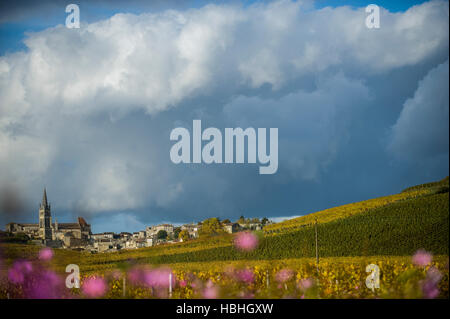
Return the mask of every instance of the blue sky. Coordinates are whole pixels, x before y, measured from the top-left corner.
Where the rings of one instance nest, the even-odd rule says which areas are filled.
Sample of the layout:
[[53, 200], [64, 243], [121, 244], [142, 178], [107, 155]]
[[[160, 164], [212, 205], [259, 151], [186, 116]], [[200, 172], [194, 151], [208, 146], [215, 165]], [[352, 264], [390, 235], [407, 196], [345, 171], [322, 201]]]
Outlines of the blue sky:
[[[239, 2], [223, 2], [207, 7], [203, 1], [167, 1], [145, 2], [136, 0], [126, 2], [80, 1], [82, 29], [68, 29], [63, 26], [66, 16], [62, 2], [44, 1], [22, 1], [0, 7], [0, 193], [0, 225], [12, 221], [34, 222], [44, 185], [58, 221], [68, 222], [81, 215], [91, 223], [94, 231], [137, 231], [149, 224], [162, 222], [185, 223], [212, 217], [236, 219], [242, 215], [250, 217], [275, 217], [296, 216], [343, 204], [399, 192], [408, 186], [444, 178], [448, 173], [448, 1], [376, 1], [383, 8], [380, 29], [366, 29], [364, 7], [373, 1], [319, 1], [304, 5], [289, 1]], [[256, 165], [175, 165], [170, 160], [170, 131], [179, 125], [191, 129], [193, 119], [201, 119], [204, 127], [277, 127], [279, 131], [279, 170], [271, 176], [259, 175]], [[113, 16], [125, 12], [135, 14]]]
[[[65, 22], [66, 15], [64, 9], [65, 3], [53, 1], [44, 1], [44, 5], [35, 1], [31, 4], [27, 1], [20, 1], [13, 1], [18, 8], [12, 12], [23, 11], [28, 14], [13, 16], [6, 22], [0, 23], [0, 54], [27, 49], [23, 42], [26, 32], [36, 32]], [[209, 1], [200, 1], [185, 1], [182, 3], [175, 1], [168, 1], [166, 5], [157, 0], [154, 6], [138, 1], [124, 2], [118, 1], [117, 5], [109, 5], [102, 1], [92, 1], [81, 3], [83, 21], [92, 22], [102, 19], [109, 18], [115, 14], [124, 12], [138, 14], [149, 9], [152, 12], [160, 11], [172, 7], [170, 6], [187, 8], [190, 7], [197, 8], [202, 6]], [[392, 1], [384, 0], [382, 1], [377, 1], [376, 4], [387, 9], [392, 12], [404, 11], [414, 5], [426, 2], [422, 0], [410, 0]], [[352, 1], [332, 0], [317, 0], [314, 5], [317, 9], [329, 6], [334, 7], [345, 5], [357, 7], [364, 7], [375, 2], [371, 1], [354, 0]], [[4, 3], [2, 10], [2, 17], [8, 17], [8, 4]], [[259, 1], [243, 1], [242, 5], [251, 5]], [[226, 1], [212, 1], [212, 3], [226, 3]], [[232, 3], [239, 3], [239, 1], [228, 1]], [[44, 7], [40, 11], [39, 7]]]

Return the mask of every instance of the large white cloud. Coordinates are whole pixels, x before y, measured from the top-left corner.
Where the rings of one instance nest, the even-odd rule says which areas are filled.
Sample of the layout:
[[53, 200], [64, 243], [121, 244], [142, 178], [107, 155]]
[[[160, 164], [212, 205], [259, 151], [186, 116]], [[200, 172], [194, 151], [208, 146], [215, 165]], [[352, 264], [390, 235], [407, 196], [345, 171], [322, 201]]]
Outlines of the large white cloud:
[[393, 126], [391, 139], [388, 149], [398, 157], [412, 161], [420, 161], [438, 156], [445, 156], [448, 161], [449, 143], [449, 63], [448, 61], [431, 70], [420, 83], [413, 97], [405, 102], [403, 109], [395, 125]]
[[287, 81], [302, 74], [320, 71], [334, 65], [344, 66], [351, 64], [368, 72], [379, 71], [416, 63], [448, 46], [448, 3], [437, 1], [414, 7], [402, 14], [393, 14], [383, 10], [381, 29], [367, 29], [364, 22], [366, 13], [363, 8], [356, 10], [346, 7], [302, 12], [300, 4], [284, 1], [265, 5], [252, 6], [248, 8], [209, 5], [201, 9], [182, 12], [172, 11], [156, 14], [118, 14], [106, 20], [86, 25], [79, 29], [68, 29], [61, 25], [29, 36], [25, 41], [29, 52], [2, 57], [0, 61], [1, 115], [7, 118], [24, 114], [34, 114], [47, 111], [81, 114], [135, 108], [142, 108], [151, 113], [165, 109], [194, 94], [202, 94], [232, 77], [238, 84], [256, 87], [268, 83], [277, 88]]
[[[79, 29], [68, 29], [61, 25], [28, 36], [25, 42], [28, 50], [0, 57], [0, 179], [5, 183], [14, 183], [29, 194], [33, 194], [50, 180], [53, 186], [56, 204], [65, 208], [78, 207], [94, 212], [143, 208], [148, 206], [167, 207], [192, 192], [192, 181], [203, 196], [215, 202], [223, 201], [222, 195], [234, 186], [217, 172], [199, 172], [190, 168], [173, 171], [165, 147], [168, 142], [168, 129], [197, 107], [219, 108], [226, 104], [224, 112], [228, 117], [219, 121], [238, 121], [240, 112], [253, 109], [260, 124], [269, 123], [264, 116], [275, 119], [278, 125], [292, 129], [298, 139], [284, 140], [285, 145], [297, 149], [286, 163], [296, 178], [315, 179], [323, 168], [333, 159], [348, 134], [348, 125], [358, 104], [364, 104], [370, 94], [364, 83], [365, 77], [372, 74], [385, 74], [401, 67], [416, 65], [448, 51], [448, 1], [433, 1], [414, 7], [403, 13], [391, 13], [383, 9], [380, 29], [366, 29], [365, 24], [366, 13], [363, 8], [356, 10], [348, 7], [305, 10], [300, 3], [283, 1], [246, 7], [210, 5], [202, 8], [182, 11], [171, 10], [153, 14], [118, 14], [106, 20], [84, 25]], [[146, 112], [152, 126], [148, 128], [136, 119], [138, 112]], [[208, 105], [193, 105], [187, 102], [204, 97]], [[201, 183], [201, 179], [217, 182], [214, 189]]]

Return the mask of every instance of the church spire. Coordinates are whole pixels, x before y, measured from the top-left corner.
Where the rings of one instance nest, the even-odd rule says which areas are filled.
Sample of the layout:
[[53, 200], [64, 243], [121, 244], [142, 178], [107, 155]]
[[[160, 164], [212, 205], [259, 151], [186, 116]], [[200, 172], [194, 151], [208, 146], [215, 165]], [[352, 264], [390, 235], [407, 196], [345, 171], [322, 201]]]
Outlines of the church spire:
[[42, 201], [42, 205], [43, 207], [47, 207], [47, 199], [46, 188], [44, 188], [44, 191]]

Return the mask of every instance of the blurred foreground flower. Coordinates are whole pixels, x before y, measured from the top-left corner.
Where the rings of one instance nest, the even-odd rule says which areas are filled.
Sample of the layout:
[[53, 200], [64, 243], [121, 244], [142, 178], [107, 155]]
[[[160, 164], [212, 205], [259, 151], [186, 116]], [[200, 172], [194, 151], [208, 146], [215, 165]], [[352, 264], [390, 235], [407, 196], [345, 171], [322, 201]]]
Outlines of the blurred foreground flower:
[[204, 289], [202, 294], [204, 299], [217, 299], [218, 297], [218, 289], [213, 283], [210, 279], [207, 283], [205, 288]]
[[275, 278], [279, 283], [283, 283], [290, 280], [293, 276], [294, 274], [292, 270], [288, 269], [282, 269], [277, 273]]
[[442, 275], [440, 271], [436, 268], [435, 267], [431, 267], [427, 272], [426, 278], [421, 283], [422, 292], [424, 297], [428, 299], [433, 299], [439, 296], [440, 295], [440, 291], [439, 290], [438, 285], [442, 277]]
[[[313, 280], [309, 278], [305, 279], [301, 279], [298, 284], [298, 288], [302, 290], [306, 290], [312, 287], [313, 285]], [[355, 289], [358, 289], [358, 286], [356, 286]]]
[[145, 274], [143, 270], [143, 269], [135, 267], [130, 270], [129, 270], [127, 275], [129, 280], [131, 284], [138, 285], [143, 283], [145, 278]]
[[46, 270], [35, 274], [33, 279], [29, 286], [26, 290], [26, 294], [27, 298], [36, 299], [55, 299], [59, 298], [63, 295], [63, 291], [64, 287], [62, 279], [55, 273], [51, 271]]
[[436, 284], [430, 281], [426, 280], [423, 282], [422, 283], [422, 288], [423, 296], [428, 299], [433, 299], [439, 296], [440, 292]]
[[413, 264], [414, 264], [417, 266], [421, 266], [423, 267], [429, 265], [432, 261], [432, 255], [426, 251], [422, 249], [420, 249], [413, 255], [412, 260]]
[[241, 269], [243, 270], [238, 270], [236, 274], [239, 281], [250, 284], [251, 283], [254, 281], [254, 274], [252, 270], [248, 269]]
[[170, 269], [166, 269], [162, 268], [163, 269], [156, 269], [150, 270], [145, 273], [144, 278], [146, 284], [151, 287], [160, 288], [168, 288], [171, 282], [172, 282], [172, 288], [174, 285], [175, 281], [175, 277]]
[[31, 262], [27, 261], [16, 261], [13, 265], [9, 270], [8, 273], [8, 277], [9, 281], [15, 284], [20, 284], [24, 282], [25, 278], [25, 276], [31, 273], [33, 269]]
[[90, 277], [92, 278], [87, 278], [84, 282], [82, 286], [82, 292], [87, 296], [93, 298], [97, 298], [103, 296], [106, 292], [107, 285], [103, 278], [99, 277]]
[[252, 233], [250, 232], [241, 232], [236, 235], [234, 243], [236, 247], [237, 248], [243, 251], [251, 251], [255, 249], [257, 247], [258, 243], [258, 237]]
[[53, 250], [50, 248], [47, 247], [40, 250], [39, 255], [39, 259], [42, 260], [47, 261], [52, 259], [53, 255]]

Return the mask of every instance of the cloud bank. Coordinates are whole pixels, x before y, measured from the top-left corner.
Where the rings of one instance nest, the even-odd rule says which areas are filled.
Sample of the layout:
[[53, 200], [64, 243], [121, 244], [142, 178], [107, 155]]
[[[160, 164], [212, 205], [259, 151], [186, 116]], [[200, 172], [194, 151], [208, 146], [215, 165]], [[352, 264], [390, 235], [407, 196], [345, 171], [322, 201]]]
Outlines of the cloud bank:
[[[91, 218], [104, 218], [105, 214], [133, 212], [133, 225], [157, 220], [190, 221], [212, 216], [238, 217], [242, 214], [275, 216], [283, 211], [306, 211], [391, 191], [404, 184], [447, 174], [449, 170], [440, 162], [422, 174], [416, 172], [407, 179], [401, 179], [414, 171], [415, 160], [448, 156], [448, 90], [448, 1], [430, 1], [400, 14], [381, 9], [381, 29], [366, 29], [364, 8], [339, 7], [316, 10], [299, 2], [281, 1], [244, 7], [233, 5], [208, 5], [199, 9], [169, 10], [157, 13], [117, 14], [108, 19], [82, 25], [80, 29], [68, 29], [61, 25], [28, 35], [25, 41], [28, 50], [0, 56], [0, 180], [21, 190], [33, 208], [45, 184], [55, 208], [62, 215], [83, 213]], [[192, 125], [192, 119], [201, 119], [205, 125], [219, 127], [279, 127], [279, 171], [275, 176], [262, 178], [250, 166], [175, 166], [169, 158], [171, 128]], [[402, 166], [403, 157], [408, 157], [409, 166]], [[378, 167], [384, 174], [370, 168]]]

